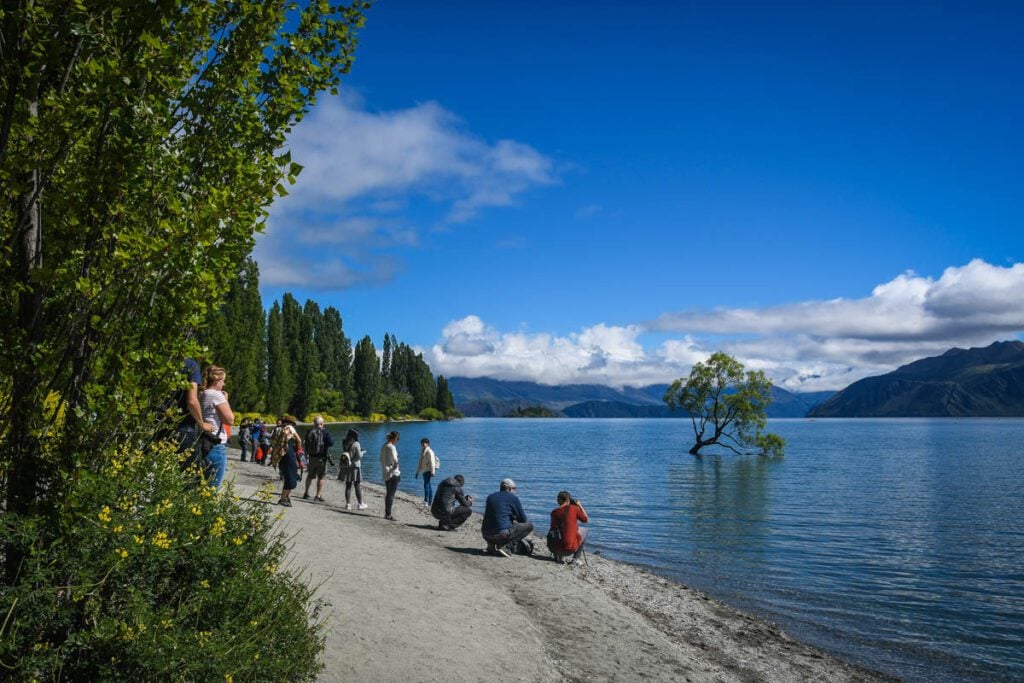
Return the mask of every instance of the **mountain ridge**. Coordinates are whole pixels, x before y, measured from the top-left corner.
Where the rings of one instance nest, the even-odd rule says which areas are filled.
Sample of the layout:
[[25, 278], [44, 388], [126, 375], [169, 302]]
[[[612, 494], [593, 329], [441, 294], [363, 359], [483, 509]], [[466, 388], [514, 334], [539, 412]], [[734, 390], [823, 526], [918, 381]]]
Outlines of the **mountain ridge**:
[[[529, 407], [540, 406], [550, 409], [558, 416], [582, 418], [587, 417], [633, 417], [656, 418], [687, 417], [682, 411], [671, 412], [662, 398], [669, 385], [659, 384], [618, 389], [601, 385], [576, 384], [572, 385], [543, 385], [535, 382], [501, 380], [490, 378], [450, 377], [448, 381], [457, 408], [468, 417], [500, 417]], [[812, 407], [832, 394], [828, 392], [798, 394], [773, 386], [773, 403], [768, 412], [769, 417], [804, 417]]]
[[940, 355], [917, 360], [886, 374], [857, 381], [814, 408], [809, 415], [815, 417], [1024, 417], [1024, 341], [1003, 341], [984, 347], [967, 349], [953, 348]]

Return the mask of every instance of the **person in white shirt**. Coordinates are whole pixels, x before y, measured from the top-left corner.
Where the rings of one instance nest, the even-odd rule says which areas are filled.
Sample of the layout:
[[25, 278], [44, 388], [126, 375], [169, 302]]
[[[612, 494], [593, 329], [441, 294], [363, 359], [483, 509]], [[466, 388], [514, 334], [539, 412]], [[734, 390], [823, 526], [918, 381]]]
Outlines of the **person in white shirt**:
[[430, 447], [430, 442], [428, 438], [423, 438], [421, 441], [421, 452], [415, 476], [416, 479], [422, 474], [423, 478], [424, 492], [424, 501], [428, 506], [432, 503], [434, 495], [431, 479], [436, 473], [440, 465], [440, 461]]
[[393, 502], [400, 480], [399, 458], [397, 448], [397, 444], [400, 434], [396, 431], [390, 431], [387, 436], [387, 442], [381, 447], [380, 458], [382, 477], [386, 487], [385, 506], [385, 520], [396, 521], [392, 513]]
[[206, 457], [206, 466], [204, 472], [208, 484], [215, 489], [219, 488], [226, 472], [226, 451], [228, 435], [225, 425], [233, 425], [234, 417], [228, 401], [228, 394], [223, 390], [226, 379], [226, 371], [218, 366], [212, 365], [207, 367], [203, 374], [203, 385], [200, 399], [203, 421], [213, 426], [209, 434], [216, 436], [220, 440], [210, 450]]

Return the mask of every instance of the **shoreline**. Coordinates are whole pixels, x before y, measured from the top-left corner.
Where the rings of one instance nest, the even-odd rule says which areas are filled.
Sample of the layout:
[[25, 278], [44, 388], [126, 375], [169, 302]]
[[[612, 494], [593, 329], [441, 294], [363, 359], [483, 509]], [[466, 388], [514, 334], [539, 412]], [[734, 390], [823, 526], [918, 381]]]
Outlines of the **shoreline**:
[[[324, 488], [325, 503], [302, 499], [305, 481], [292, 493], [293, 508], [270, 507], [281, 514], [285, 532], [293, 542], [289, 558], [315, 588], [326, 625], [324, 668], [317, 680], [327, 682], [369, 678], [385, 680], [479, 680], [492, 677], [523, 681], [576, 680], [806, 681], [882, 681], [894, 679], [844, 661], [793, 639], [775, 625], [731, 607], [699, 591], [638, 566], [588, 553], [586, 565], [565, 567], [550, 560], [543, 541], [546, 519], [535, 529], [533, 557], [498, 558], [485, 555], [478, 513], [457, 531], [440, 532], [421, 499], [400, 491], [395, 498], [396, 523], [383, 520], [383, 486], [364, 481], [363, 491], [368, 510], [344, 510], [344, 486], [328, 476]], [[241, 498], [251, 497], [262, 484], [280, 490], [275, 470], [238, 460], [238, 450], [229, 450], [229, 476]]]

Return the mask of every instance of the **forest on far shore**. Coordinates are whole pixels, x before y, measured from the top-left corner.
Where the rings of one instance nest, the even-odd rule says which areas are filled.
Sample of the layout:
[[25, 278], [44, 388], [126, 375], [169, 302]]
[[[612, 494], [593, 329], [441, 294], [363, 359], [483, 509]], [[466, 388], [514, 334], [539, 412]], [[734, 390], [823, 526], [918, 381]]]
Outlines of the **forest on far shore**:
[[210, 315], [198, 337], [209, 353], [203, 360], [224, 367], [228, 373], [227, 387], [234, 410], [278, 415], [288, 412], [305, 421], [314, 414], [323, 414], [326, 419], [349, 417], [371, 418], [375, 414], [394, 418], [414, 416], [426, 419], [445, 419], [459, 416], [445, 377], [435, 378], [423, 356], [385, 331], [380, 356], [370, 336], [365, 336], [354, 345], [345, 333], [341, 312], [331, 306], [322, 310], [317, 302], [309, 299], [303, 304], [287, 292], [265, 312], [259, 289], [258, 265], [250, 258], [245, 261], [222, 306]]

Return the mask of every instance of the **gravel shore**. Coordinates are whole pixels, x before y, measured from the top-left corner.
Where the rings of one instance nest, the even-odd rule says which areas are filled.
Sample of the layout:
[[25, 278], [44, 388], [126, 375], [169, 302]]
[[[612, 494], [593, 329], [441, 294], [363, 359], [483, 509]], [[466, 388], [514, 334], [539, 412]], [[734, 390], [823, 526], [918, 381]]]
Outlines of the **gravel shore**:
[[[344, 510], [343, 484], [331, 478], [325, 481], [324, 502], [301, 499], [305, 482], [292, 494], [293, 508], [281, 508], [283, 529], [293, 538], [292, 561], [306, 573], [323, 606], [328, 630], [320, 681], [641, 681], [879, 681], [887, 678], [843, 662], [793, 640], [775, 626], [724, 605], [695, 590], [632, 566], [589, 553], [586, 565], [568, 566], [552, 562], [541, 537], [534, 538], [538, 550], [533, 557], [502, 558], [485, 555], [478, 514], [455, 532], [440, 532], [422, 501], [399, 491], [395, 504], [396, 522], [383, 520], [383, 487], [363, 482], [365, 510]], [[276, 473], [268, 467], [238, 462], [234, 454], [229, 473], [238, 495], [249, 498], [265, 483], [280, 491]], [[546, 511], [532, 511], [539, 534], [546, 532]]]

